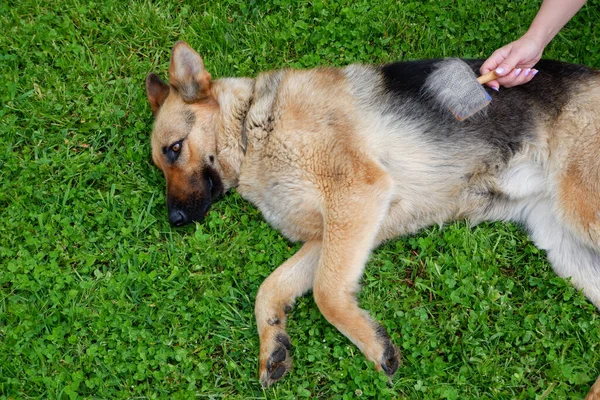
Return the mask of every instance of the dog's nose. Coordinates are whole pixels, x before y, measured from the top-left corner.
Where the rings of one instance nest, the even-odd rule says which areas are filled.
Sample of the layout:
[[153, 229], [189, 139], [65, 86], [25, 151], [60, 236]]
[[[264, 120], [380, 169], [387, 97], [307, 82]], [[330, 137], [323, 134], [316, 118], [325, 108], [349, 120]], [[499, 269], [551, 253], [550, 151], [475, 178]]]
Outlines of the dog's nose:
[[187, 215], [182, 211], [180, 210], [174, 210], [169, 213], [169, 220], [172, 225], [176, 226], [180, 226], [185, 225], [188, 221]]

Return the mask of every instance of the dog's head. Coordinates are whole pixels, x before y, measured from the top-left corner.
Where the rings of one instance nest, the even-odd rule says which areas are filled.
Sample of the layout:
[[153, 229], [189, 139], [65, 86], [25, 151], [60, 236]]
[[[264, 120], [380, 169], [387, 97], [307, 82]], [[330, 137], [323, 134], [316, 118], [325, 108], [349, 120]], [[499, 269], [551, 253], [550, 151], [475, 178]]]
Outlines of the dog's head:
[[183, 42], [178, 42], [173, 48], [169, 71], [169, 84], [165, 83], [154, 73], [149, 74], [146, 80], [147, 95], [155, 118], [152, 136], [152, 157], [155, 164], [162, 170], [167, 182], [167, 204], [169, 220], [173, 225], [180, 226], [196, 221], [203, 220], [213, 201], [224, 193], [224, 187], [216, 152], [216, 125], [219, 106], [211, 92], [211, 76], [204, 68], [203, 59], [189, 46]]

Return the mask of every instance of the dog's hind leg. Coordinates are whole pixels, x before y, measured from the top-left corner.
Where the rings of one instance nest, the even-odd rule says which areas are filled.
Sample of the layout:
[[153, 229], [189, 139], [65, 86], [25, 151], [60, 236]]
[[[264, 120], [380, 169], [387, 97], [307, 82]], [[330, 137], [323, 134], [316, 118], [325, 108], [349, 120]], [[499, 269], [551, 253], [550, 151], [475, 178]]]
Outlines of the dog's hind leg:
[[321, 242], [306, 242], [298, 252], [273, 272], [262, 284], [257, 294], [255, 306], [255, 313], [260, 340], [259, 374], [262, 385], [266, 387], [280, 379], [290, 370], [292, 362], [290, 355], [291, 346], [289, 338], [285, 330], [286, 322], [286, 313], [290, 311], [296, 297], [301, 296], [312, 287], [315, 273], [321, 251]]
[[378, 370], [382, 369], [390, 376], [394, 374], [398, 368], [400, 356], [384, 328], [370, 317], [368, 312], [358, 307], [356, 296], [363, 271], [371, 250], [376, 244], [376, 237], [383, 219], [387, 215], [391, 198], [391, 189], [393, 184], [390, 177], [376, 167], [371, 167], [367, 175], [370, 179], [359, 182], [354, 181], [349, 188], [331, 188], [338, 191], [329, 195], [326, 206], [323, 246], [313, 288], [314, 299], [324, 317], [355, 344], [369, 360], [374, 362]]
[[570, 276], [574, 285], [583, 290], [584, 294], [600, 309], [600, 113], [600, 87], [597, 80], [590, 83], [582, 93], [575, 97], [553, 126], [554, 136], [550, 141], [553, 155], [550, 159], [553, 185], [556, 189], [553, 211], [557, 221], [563, 229], [562, 241], [556, 244], [556, 251], [549, 251], [549, 258], [554, 265], [557, 273], [562, 276]]
[[585, 400], [600, 400], [600, 377], [598, 377], [596, 381], [585, 398]]
[[582, 289], [583, 293], [596, 307], [600, 309], [600, 251], [592, 246], [589, 240], [585, 240], [578, 235], [556, 216], [554, 209], [550, 201], [542, 199], [531, 203], [524, 207], [521, 214], [524, 222], [530, 231], [533, 240], [539, 248], [546, 250], [548, 258], [555, 272], [563, 278], [570, 278], [573, 285], [578, 289]]

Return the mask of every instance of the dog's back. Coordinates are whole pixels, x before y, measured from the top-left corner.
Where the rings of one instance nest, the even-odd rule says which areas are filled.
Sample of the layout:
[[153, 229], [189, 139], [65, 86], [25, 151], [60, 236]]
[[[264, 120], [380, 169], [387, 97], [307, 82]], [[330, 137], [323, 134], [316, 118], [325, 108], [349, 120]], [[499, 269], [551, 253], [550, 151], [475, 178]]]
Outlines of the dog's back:
[[[382, 228], [381, 239], [409, 232], [427, 225], [465, 217], [476, 223], [483, 220], [512, 220], [525, 224], [539, 248], [545, 249], [557, 273], [572, 280], [600, 308], [600, 73], [586, 67], [554, 61], [543, 61], [538, 64], [540, 72], [532, 83], [491, 93], [493, 100], [488, 108], [465, 121], [457, 121], [449, 111], [439, 106], [427, 90], [427, 76], [436, 66], [436, 60], [392, 64], [377, 68], [352, 65], [346, 69], [357, 98], [369, 112], [369, 124], [376, 132], [367, 133], [377, 138], [372, 148], [380, 161], [395, 178], [396, 195]], [[473, 68], [481, 63], [472, 60]]]

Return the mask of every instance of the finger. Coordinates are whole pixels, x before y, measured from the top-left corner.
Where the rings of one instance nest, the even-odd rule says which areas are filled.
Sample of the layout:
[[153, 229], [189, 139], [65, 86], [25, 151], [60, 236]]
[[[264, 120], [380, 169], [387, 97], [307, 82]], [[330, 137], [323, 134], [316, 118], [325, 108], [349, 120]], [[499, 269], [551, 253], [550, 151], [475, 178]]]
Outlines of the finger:
[[529, 69], [524, 69], [519, 75], [515, 77], [515, 79], [508, 85], [504, 85], [507, 87], [512, 87], [516, 86], [521, 85], [530, 81], [531, 81], [537, 72], [534, 72], [537, 70]]
[[527, 71], [528, 69], [517, 68], [507, 75], [506, 74], [503, 78], [499, 78], [499, 83], [503, 86], [508, 88], [520, 85], [528, 81], [531, 74], [530, 69], [528, 73]]
[[514, 75], [514, 78], [511, 83], [507, 84], [503, 85], [508, 88], [520, 85], [525, 82], [524, 81], [525, 75], [524, 71], [520, 68], [514, 70], [510, 75]]
[[516, 73], [515, 67], [522, 61], [522, 56], [519, 51], [511, 51], [508, 55], [500, 64], [495, 70], [498, 75], [503, 76], [508, 76], [514, 73], [517, 78], [521, 71], [518, 73]]
[[491, 57], [488, 59], [481, 65], [480, 70], [480, 74], [483, 75], [494, 69], [499, 65], [499, 61], [496, 60]]
[[489, 82], [485, 84], [492, 89], [498, 91], [500, 85], [507, 87], [512, 87], [526, 83], [531, 81], [539, 71], [535, 69], [529, 68], [527, 69], [522, 69], [520, 73], [517, 76], [516, 71], [509, 75]]
[[497, 68], [510, 52], [510, 48], [511, 44], [508, 45], [494, 51], [490, 57], [484, 62], [480, 68], [481, 75], [486, 73]]
[[531, 81], [537, 72], [535, 71], [538, 71], [532, 68], [527, 68], [524, 72], [524, 82], [522, 83], [526, 83]]
[[497, 80], [500, 85], [504, 87], [512, 87], [518, 85], [519, 83], [522, 70], [520, 69], [516, 69], [511, 71], [511, 72], [500, 77]]
[[492, 80], [494, 81], [487, 82], [486, 85], [487, 86], [492, 89], [496, 91], [498, 91], [500, 86], [500, 83], [496, 80]]

